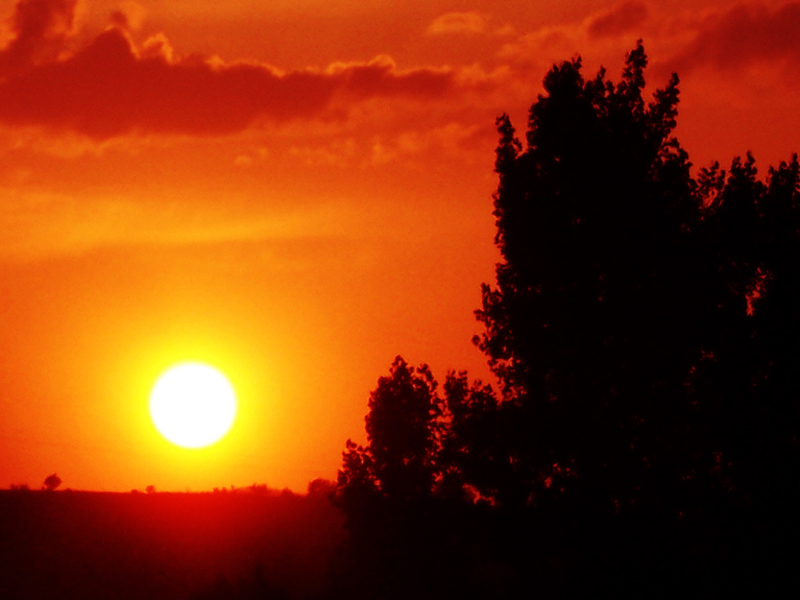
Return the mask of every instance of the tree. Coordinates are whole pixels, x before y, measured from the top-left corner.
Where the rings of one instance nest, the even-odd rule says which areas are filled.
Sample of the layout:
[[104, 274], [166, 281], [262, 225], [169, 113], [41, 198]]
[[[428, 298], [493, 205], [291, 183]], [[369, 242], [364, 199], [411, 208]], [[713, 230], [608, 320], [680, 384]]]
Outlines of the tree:
[[[451, 557], [449, 571], [465, 582], [467, 562], [477, 569], [502, 566], [509, 598], [527, 594], [534, 579], [542, 597], [595, 596], [604, 585], [617, 596], [648, 595], [644, 590], [683, 589], [697, 577], [707, 582], [697, 594], [719, 595], [719, 582], [726, 581], [730, 591], [745, 583], [740, 574], [759, 573], [759, 581], [791, 577], [781, 553], [800, 532], [800, 377], [800, 166], [796, 155], [759, 179], [753, 156], [734, 160], [728, 173], [715, 164], [695, 171], [673, 132], [677, 122], [678, 76], [644, 100], [646, 57], [641, 42], [628, 54], [620, 82], [611, 83], [602, 69], [594, 79], [584, 80], [580, 57], [553, 67], [544, 80], [544, 92], [532, 105], [523, 144], [506, 114], [499, 118], [495, 169], [499, 180], [494, 202], [500, 260], [494, 285], [482, 286], [482, 306], [475, 314], [486, 330], [475, 339], [501, 383], [500, 395], [460, 373], [448, 374], [441, 399], [428, 368], [411, 369], [399, 356], [370, 398], [365, 448], [349, 440], [338, 480], [350, 526], [361, 552], [354, 562], [373, 577], [372, 596], [387, 597], [385, 583], [427, 570], [430, 583], [437, 554]], [[428, 550], [424, 561], [410, 562], [407, 557], [422, 546]], [[394, 588], [399, 597], [415, 595], [407, 588]], [[405, 547], [405, 560], [390, 552]], [[454, 595], [441, 587], [433, 595]], [[429, 510], [438, 502], [447, 512]], [[469, 559], [462, 549], [474, 543]]]
[[774, 510], [775, 505], [796, 501], [800, 493], [798, 478], [788, 474], [800, 472], [800, 382], [796, 376], [800, 355], [800, 320], [796, 312], [800, 297], [800, 165], [796, 156], [769, 171], [765, 182], [758, 181], [754, 158], [749, 153], [745, 160], [735, 159], [728, 175], [716, 165], [700, 174], [703, 186], [711, 188], [701, 232], [710, 252], [712, 265], [722, 280], [709, 300], [716, 305], [704, 361], [699, 364], [691, 379], [692, 394], [702, 408], [704, 430], [714, 445], [714, 471], [724, 474], [726, 486], [744, 498], [748, 505]]
[[44, 480], [43, 489], [47, 491], [53, 491], [59, 487], [62, 483], [62, 479], [55, 473], [50, 475]]
[[479, 381], [470, 382], [467, 372], [450, 372], [445, 380], [444, 389], [445, 420], [446, 426], [442, 430], [442, 445], [438, 462], [441, 470], [441, 480], [438, 491], [443, 497], [479, 500], [487, 500], [502, 506], [519, 504], [525, 492], [520, 482], [508, 433], [512, 428], [514, 415], [509, 406], [502, 406], [493, 388]]
[[716, 492], [745, 501], [767, 489], [797, 490], [797, 479], [785, 475], [798, 465], [798, 382], [790, 373], [800, 362], [797, 305], [800, 281], [800, 239], [797, 159], [771, 170], [767, 184], [757, 181], [753, 158], [735, 160], [728, 176], [715, 164], [692, 178], [687, 154], [672, 135], [677, 115], [678, 79], [675, 74], [648, 104], [643, 97], [646, 56], [641, 42], [628, 55], [620, 83], [607, 82], [604, 69], [592, 80], [583, 79], [580, 58], [554, 67], [544, 79], [544, 92], [532, 105], [523, 148], [507, 115], [497, 119], [500, 138], [495, 167], [500, 179], [494, 201], [501, 262], [496, 267], [496, 286], [483, 285], [482, 308], [476, 312], [486, 331], [477, 341], [502, 383], [509, 428], [509, 456], [526, 491], [524, 502], [534, 505], [574, 502], [606, 512], [652, 510], [676, 519], [707, 504]]
[[343, 507], [350, 536], [349, 550], [338, 567], [337, 583], [341, 588], [337, 597], [422, 598], [442, 597], [453, 553], [443, 550], [449, 543], [449, 522], [438, 500], [443, 468], [441, 464], [444, 404], [437, 392], [438, 385], [427, 365], [412, 367], [398, 355], [391, 366], [389, 375], [380, 378], [369, 399], [366, 421], [367, 444], [362, 446], [348, 440], [338, 478], [338, 504]]
[[343, 458], [343, 467], [338, 476], [338, 485], [344, 489], [376, 492], [383, 496], [398, 500], [408, 500], [425, 497], [431, 493], [437, 476], [437, 450], [439, 442], [439, 418], [442, 413], [442, 405], [436, 391], [437, 385], [428, 366], [411, 367], [398, 355], [392, 364], [389, 376], [380, 378], [377, 387], [370, 395], [366, 420], [367, 447], [358, 446], [349, 439]]

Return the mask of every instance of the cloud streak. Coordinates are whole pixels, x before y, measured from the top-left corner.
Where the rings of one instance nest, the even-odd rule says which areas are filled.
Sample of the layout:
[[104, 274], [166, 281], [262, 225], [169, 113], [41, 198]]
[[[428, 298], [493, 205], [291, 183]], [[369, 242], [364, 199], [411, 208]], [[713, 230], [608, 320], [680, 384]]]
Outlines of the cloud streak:
[[433, 21], [426, 31], [428, 35], [459, 34], [472, 34], [481, 33], [485, 30], [487, 19], [485, 16], [476, 12], [451, 12], [440, 16]]

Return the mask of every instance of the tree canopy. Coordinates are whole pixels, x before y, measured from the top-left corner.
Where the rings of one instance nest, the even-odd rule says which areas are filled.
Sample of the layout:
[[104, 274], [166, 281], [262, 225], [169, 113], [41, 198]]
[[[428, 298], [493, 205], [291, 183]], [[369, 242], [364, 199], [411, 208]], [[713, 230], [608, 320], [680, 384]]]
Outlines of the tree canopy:
[[498, 246], [502, 254], [495, 286], [483, 286], [483, 306], [476, 314], [487, 330], [478, 341], [503, 385], [504, 396], [520, 413], [515, 434], [532, 503], [554, 491], [589, 494], [616, 510], [658, 504], [676, 516], [692, 508], [714, 488], [735, 490], [746, 500], [763, 488], [757, 471], [785, 470], [787, 457], [797, 455], [797, 382], [788, 373], [800, 363], [796, 310], [800, 280], [797, 157], [770, 170], [765, 184], [758, 180], [753, 157], [734, 161], [728, 174], [715, 164], [692, 177], [688, 156], [672, 133], [677, 121], [677, 75], [646, 104], [643, 96], [646, 56], [641, 43], [628, 55], [620, 83], [611, 84], [602, 70], [594, 79], [583, 80], [580, 58], [554, 68], [544, 80], [544, 92], [531, 107], [524, 148], [506, 115], [497, 120], [501, 137], [495, 168], [500, 181], [494, 198]]
[[[514, 515], [512, 523], [560, 523], [560, 531], [534, 524], [528, 533], [539, 538], [537, 551], [522, 543], [528, 556], [547, 557], [541, 537], [544, 532], [584, 545], [590, 534], [569, 537], [577, 522], [609, 532], [627, 522], [628, 530], [660, 531], [658, 541], [637, 541], [665, 560], [680, 561], [699, 554], [713, 562], [732, 552], [725, 523], [736, 521], [742, 532], [739, 565], [755, 560], [752, 548], [768, 545], [770, 530], [798, 531], [793, 508], [800, 499], [800, 242], [800, 166], [796, 155], [759, 177], [752, 155], [735, 159], [727, 172], [716, 163], [697, 169], [674, 135], [679, 94], [677, 74], [645, 99], [646, 55], [641, 42], [627, 55], [620, 82], [608, 81], [605, 70], [585, 80], [580, 57], [557, 65], [544, 77], [543, 90], [531, 107], [525, 137], [520, 140], [507, 114], [499, 117], [495, 170], [499, 178], [494, 203], [500, 258], [495, 283], [482, 286], [482, 306], [475, 313], [485, 329], [474, 341], [486, 355], [501, 389], [470, 382], [466, 373], [448, 373], [442, 398], [427, 366], [415, 370], [398, 358], [370, 398], [365, 449], [349, 443], [339, 480], [340, 490], [363, 489], [399, 500], [424, 497], [490, 507]], [[688, 539], [715, 539], [702, 552]], [[634, 561], [633, 542], [626, 557]]]
[[339, 474], [339, 485], [347, 489], [378, 492], [394, 499], [414, 499], [429, 493], [435, 481], [437, 466], [435, 456], [438, 440], [438, 420], [442, 413], [441, 401], [436, 392], [437, 385], [429, 368], [425, 364], [417, 368], [409, 366], [399, 355], [392, 364], [389, 376], [380, 378], [377, 387], [370, 395], [366, 425], [368, 443], [366, 447], [358, 446], [348, 439], [343, 468]]

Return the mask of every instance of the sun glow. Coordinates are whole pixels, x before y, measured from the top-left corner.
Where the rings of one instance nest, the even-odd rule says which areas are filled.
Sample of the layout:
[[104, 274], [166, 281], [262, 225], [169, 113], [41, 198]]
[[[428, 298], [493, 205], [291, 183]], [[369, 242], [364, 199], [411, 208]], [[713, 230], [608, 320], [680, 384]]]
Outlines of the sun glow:
[[164, 438], [177, 445], [188, 448], [197, 448], [209, 445], [221, 439], [230, 429], [235, 419], [237, 406], [235, 392], [226, 377], [213, 367], [200, 363], [183, 363], [169, 369], [159, 377], [150, 395], [150, 412], [154, 425]]

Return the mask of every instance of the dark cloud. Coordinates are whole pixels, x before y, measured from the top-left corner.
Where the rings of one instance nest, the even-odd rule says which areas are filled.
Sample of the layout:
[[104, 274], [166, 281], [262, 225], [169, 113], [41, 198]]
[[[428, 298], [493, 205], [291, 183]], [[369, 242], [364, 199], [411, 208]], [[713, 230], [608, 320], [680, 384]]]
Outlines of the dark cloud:
[[421, 68], [399, 72], [391, 59], [384, 56], [367, 63], [352, 63], [331, 68], [327, 72], [328, 76], [338, 81], [351, 97], [387, 96], [430, 97], [443, 95], [454, 86], [453, 75], [451, 71], [445, 69]]
[[387, 57], [369, 62], [336, 65], [326, 70], [298, 70], [285, 73], [263, 64], [245, 63], [225, 64], [196, 57], [176, 58], [165, 37], [153, 39], [138, 50], [121, 28], [112, 27], [101, 34], [88, 46], [70, 56], [32, 61], [37, 49], [58, 38], [71, 28], [75, 0], [31, 0], [19, 4], [15, 18], [17, 36], [1, 56], [16, 56], [15, 69], [6, 69], [0, 77], [0, 122], [13, 125], [40, 125], [59, 130], [69, 129], [100, 139], [136, 132], [214, 135], [240, 131], [258, 119], [284, 120], [322, 116], [336, 99], [339, 105], [375, 97], [430, 97], [444, 95], [455, 86], [453, 72], [427, 68], [401, 72]]
[[66, 39], [73, 27], [74, 12], [78, 0], [21, 0], [15, 7], [10, 23], [14, 37], [10, 44], [0, 52], [0, 74], [6, 74], [38, 62], [52, 60], [63, 50]]
[[800, 59], [800, 2], [791, 2], [771, 10], [760, 4], [738, 4], [725, 11], [710, 14], [698, 23], [696, 38], [674, 60], [674, 64], [683, 72], [704, 64], [720, 69], [738, 68], [754, 62], [790, 59], [794, 61]]
[[130, 30], [131, 28], [128, 16], [123, 12], [118, 10], [111, 13], [110, 18], [111, 24], [115, 27], [125, 30]]

